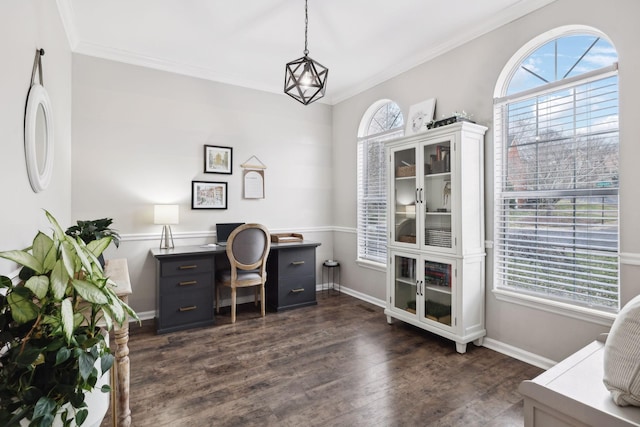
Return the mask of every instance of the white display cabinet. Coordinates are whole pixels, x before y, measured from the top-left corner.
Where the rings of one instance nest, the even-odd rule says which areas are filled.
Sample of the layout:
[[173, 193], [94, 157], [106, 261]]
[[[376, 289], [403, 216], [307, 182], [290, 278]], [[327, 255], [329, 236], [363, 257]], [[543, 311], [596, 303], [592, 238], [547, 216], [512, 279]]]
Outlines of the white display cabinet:
[[388, 223], [389, 233], [388, 242], [387, 307], [385, 311], [389, 324], [395, 318], [446, 337], [456, 342], [457, 351], [464, 354], [468, 341], [480, 345], [486, 332], [484, 326], [484, 276], [485, 272], [484, 227], [484, 141], [485, 127], [467, 122], [461, 122], [437, 128], [414, 136], [389, 141], [386, 146], [388, 162]]

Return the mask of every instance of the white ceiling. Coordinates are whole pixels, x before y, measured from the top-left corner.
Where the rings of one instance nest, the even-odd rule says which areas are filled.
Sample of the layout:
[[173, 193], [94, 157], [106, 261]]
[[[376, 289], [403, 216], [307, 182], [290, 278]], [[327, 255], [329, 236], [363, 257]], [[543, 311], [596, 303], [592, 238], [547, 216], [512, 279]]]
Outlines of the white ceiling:
[[[285, 64], [304, 55], [304, 0], [57, 0], [67, 34], [74, 52], [281, 94], [283, 90]], [[548, 0], [309, 0], [309, 23], [308, 38], [309, 56], [329, 68], [328, 87], [323, 102], [334, 104], [407, 70], [463, 43], [554, 1]]]

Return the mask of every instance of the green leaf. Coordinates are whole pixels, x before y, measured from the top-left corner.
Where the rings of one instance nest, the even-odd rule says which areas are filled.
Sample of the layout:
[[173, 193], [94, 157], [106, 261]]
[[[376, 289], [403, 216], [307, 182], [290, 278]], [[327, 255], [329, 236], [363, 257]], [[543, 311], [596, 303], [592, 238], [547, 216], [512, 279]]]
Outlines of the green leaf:
[[62, 347], [57, 351], [56, 356], [55, 366], [59, 365], [67, 360], [68, 360], [71, 355], [71, 350], [66, 347]]
[[64, 267], [62, 260], [57, 260], [51, 274], [50, 279], [50, 284], [52, 292], [54, 299], [58, 301], [64, 298], [69, 280], [69, 276], [66, 269]]
[[115, 295], [109, 295], [110, 303], [108, 308], [113, 318], [118, 324], [118, 325], [122, 325], [125, 320], [125, 313], [123, 308], [121, 304], [121, 300]]
[[32, 346], [27, 346], [17, 357], [15, 362], [20, 366], [28, 366], [37, 364], [38, 359], [39, 359], [41, 354], [41, 350]]
[[81, 352], [78, 359], [79, 369], [81, 377], [86, 381], [92, 373], [96, 359], [88, 352]]
[[18, 250], [8, 251], [0, 252], [0, 258], [4, 258], [15, 262], [20, 265], [28, 267], [33, 270], [39, 274], [43, 272], [43, 267], [41, 262], [35, 257], [31, 254], [27, 252]]
[[86, 419], [88, 415], [88, 410], [85, 408], [83, 408], [76, 413], [76, 422], [78, 426], [82, 425]]
[[67, 299], [62, 300], [61, 307], [61, 315], [62, 327], [63, 331], [68, 343], [70, 343], [74, 328], [74, 316], [71, 299], [67, 298]]
[[39, 311], [39, 307], [31, 301], [32, 295], [30, 290], [24, 287], [16, 287], [11, 290], [7, 297], [7, 300], [11, 309], [11, 313], [14, 320], [20, 324], [23, 324], [37, 318]]
[[[44, 267], [46, 259], [49, 255], [51, 248], [54, 246], [53, 241], [50, 237], [39, 231], [33, 241], [32, 250], [32, 254], [40, 263]], [[45, 271], [41, 271], [42, 274]]]
[[45, 209], [45, 214], [51, 224], [52, 224], [54, 231], [55, 238], [59, 241], [63, 241], [64, 239], [65, 234], [56, 219], [46, 210]]
[[83, 249], [73, 237], [69, 236], [65, 236], [67, 243], [68, 241], [75, 251], [75, 254], [80, 261], [82, 265], [86, 271], [91, 272], [92, 270], [92, 265], [85, 253]]
[[108, 236], [102, 238], [98, 240], [93, 240], [87, 244], [87, 249], [93, 253], [96, 257], [102, 254], [111, 243], [113, 239]]
[[41, 300], [45, 298], [49, 289], [49, 278], [43, 274], [38, 276], [33, 276], [26, 281], [25, 286], [33, 292], [37, 298]]
[[101, 388], [101, 392], [106, 393], [108, 393], [112, 390], [109, 384], [103, 384]]
[[102, 289], [90, 282], [83, 280], [76, 279], [72, 279], [71, 282], [74, 288], [83, 299], [91, 303], [103, 305], [109, 303], [109, 300]]
[[13, 285], [11, 279], [5, 276], [0, 276], [0, 288], [11, 288]]
[[112, 367], [115, 359], [113, 355], [109, 353], [105, 353], [100, 357], [101, 365], [101, 371], [103, 375]]
[[103, 320], [105, 324], [105, 328], [108, 332], [109, 331], [113, 328], [113, 321], [111, 316], [109, 313], [108, 309], [103, 309], [102, 312]]
[[56, 401], [46, 396], [42, 396], [36, 403], [34, 408], [34, 412], [33, 419], [38, 419], [36, 418], [51, 416], [56, 407]]
[[58, 249], [56, 245], [54, 244], [53, 243], [49, 250], [44, 259], [43, 264], [43, 270], [44, 272], [48, 272], [52, 270], [54, 266], [58, 259]]
[[63, 241], [60, 247], [63, 263], [69, 277], [73, 277], [75, 272], [75, 257], [71, 251], [70, 246], [66, 241]]

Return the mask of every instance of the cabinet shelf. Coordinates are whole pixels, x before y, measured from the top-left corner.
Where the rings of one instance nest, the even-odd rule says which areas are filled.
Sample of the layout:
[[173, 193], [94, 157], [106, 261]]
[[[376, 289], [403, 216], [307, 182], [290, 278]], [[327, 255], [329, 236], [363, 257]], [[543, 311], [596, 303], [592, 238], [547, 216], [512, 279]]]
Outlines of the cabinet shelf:
[[431, 179], [441, 177], [449, 177], [451, 176], [451, 172], [443, 172], [441, 173], [437, 173], [427, 174], [424, 176], [426, 180], [427, 179]]
[[425, 287], [425, 290], [432, 291], [444, 294], [451, 295], [451, 288], [447, 286], [429, 285], [428, 283]]
[[411, 286], [416, 287], [416, 283], [415, 280], [407, 277], [396, 277], [396, 282], [402, 284]]
[[[407, 176], [405, 177], [395, 177], [395, 179], [396, 181], [400, 181], [415, 180], [415, 176]], [[443, 174], [442, 174], [440, 175], [445, 175]]]
[[426, 212], [425, 215], [430, 216], [451, 216], [452, 212], [448, 211], [449, 212], [440, 212], [434, 211], [436, 212]]

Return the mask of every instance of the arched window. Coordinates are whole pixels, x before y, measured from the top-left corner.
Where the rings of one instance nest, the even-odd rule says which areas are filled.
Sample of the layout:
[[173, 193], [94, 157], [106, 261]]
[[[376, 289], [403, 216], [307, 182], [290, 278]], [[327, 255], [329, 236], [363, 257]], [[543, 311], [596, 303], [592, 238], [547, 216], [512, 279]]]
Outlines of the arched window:
[[616, 312], [619, 308], [618, 247], [619, 236], [618, 216], [618, 87], [617, 54], [612, 44], [598, 31], [585, 27], [564, 27], [537, 38], [520, 50], [505, 67], [496, 87], [494, 116], [495, 160], [494, 284], [495, 290], [604, 311]]
[[386, 163], [384, 157], [384, 141], [393, 138], [403, 135], [404, 123], [402, 112], [397, 104], [389, 100], [382, 100], [373, 104], [366, 112], [361, 122], [358, 135], [357, 184], [357, 207], [358, 259], [379, 263], [386, 263], [387, 224], [386, 219]]

